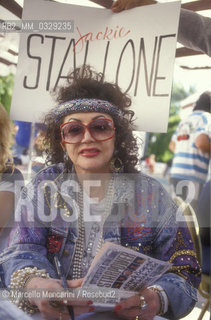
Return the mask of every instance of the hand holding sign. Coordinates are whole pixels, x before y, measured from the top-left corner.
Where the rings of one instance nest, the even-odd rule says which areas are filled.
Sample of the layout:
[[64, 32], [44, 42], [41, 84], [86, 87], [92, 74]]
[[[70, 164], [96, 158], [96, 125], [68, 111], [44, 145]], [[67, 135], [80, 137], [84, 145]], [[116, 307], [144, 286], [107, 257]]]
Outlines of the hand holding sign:
[[131, 9], [138, 6], [142, 6], [147, 5], [154, 4], [158, 1], [150, 0], [118, 0], [114, 2], [111, 8], [113, 12], [119, 12], [123, 10]]

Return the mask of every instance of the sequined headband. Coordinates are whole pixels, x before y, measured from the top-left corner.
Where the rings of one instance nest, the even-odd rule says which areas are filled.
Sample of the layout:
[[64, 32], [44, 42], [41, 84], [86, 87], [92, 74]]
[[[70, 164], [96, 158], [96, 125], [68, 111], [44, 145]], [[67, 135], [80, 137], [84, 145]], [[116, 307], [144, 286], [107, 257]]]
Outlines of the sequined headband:
[[53, 112], [56, 118], [56, 121], [60, 120], [63, 117], [71, 113], [88, 112], [99, 112], [109, 114], [109, 115], [118, 117], [122, 119], [123, 117], [123, 112], [114, 105], [108, 102], [108, 101], [97, 99], [89, 99], [86, 98], [82, 99], [77, 99], [68, 101], [59, 105], [53, 109]]

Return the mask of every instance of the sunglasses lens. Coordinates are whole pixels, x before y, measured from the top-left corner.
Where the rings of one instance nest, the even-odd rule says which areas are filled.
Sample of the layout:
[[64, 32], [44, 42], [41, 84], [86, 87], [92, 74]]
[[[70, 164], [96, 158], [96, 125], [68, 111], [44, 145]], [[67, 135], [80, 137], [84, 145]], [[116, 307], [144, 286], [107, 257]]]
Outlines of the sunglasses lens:
[[78, 123], [68, 123], [62, 127], [62, 134], [64, 141], [72, 143], [76, 143], [81, 141], [82, 137], [83, 137], [84, 129], [83, 125], [82, 125]]
[[87, 126], [82, 123], [74, 122], [69, 122], [63, 125], [62, 124], [61, 130], [63, 141], [67, 143], [73, 144], [81, 142], [87, 129], [93, 138], [97, 141], [104, 141], [109, 139], [113, 137], [114, 133], [114, 128], [113, 123], [111, 120], [107, 119], [98, 119], [91, 121]]
[[112, 137], [114, 132], [113, 122], [108, 120], [102, 119], [98, 119], [93, 121], [89, 124], [89, 129], [92, 135], [96, 140], [101, 141], [106, 140]]

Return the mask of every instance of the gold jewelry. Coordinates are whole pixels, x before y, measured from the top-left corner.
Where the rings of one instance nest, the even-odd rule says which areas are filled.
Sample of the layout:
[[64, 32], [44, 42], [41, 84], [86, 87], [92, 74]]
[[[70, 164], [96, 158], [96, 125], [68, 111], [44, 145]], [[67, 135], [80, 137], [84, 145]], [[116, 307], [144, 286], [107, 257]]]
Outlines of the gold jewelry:
[[11, 303], [12, 301], [18, 308], [22, 309], [26, 312], [32, 314], [38, 311], [38, 309], [36, 305], [32, 305], [27, 299], [24, 299], [24, 295], [19, 295], [21, 296], [17, 298], [17, 292], [18, 292], [25, 289], [27, 284], [33, 277], [49, 278], [49, 274], [44, 269], [40, 270], [35, 267], [34, 268], [30, 267], [26, 267], [23, 269], [18, 270], [12, 274], [10, 283], [9, 287], [12, 292], [15, 293], [10, 296]]
[[112, 159], [110, 163], [111, 171], [111, 172], [116, 173], [118, 173], [122, 171], [124, 166], [123, 167], [123, 163], [121, 159], [119, 158], [115, 158], [113, 159]]
[[139, 296], [140, 300], [139, 306], [141, 311], [145, 310], [147, 308], [148, 304], [147, 304], [145, 299], [144, 296], [140, 295], [142, 296]]
[[147, 288], [157, 293], [159, 298], [160, 304], [160, 309], [157, 315], [160, 316], [162, 316], [165, 312], [164, 313], [165, 306], [165, 302], [162, 294], [162, 290], [163, 292], [165, 291], [160, 289], [156, 286], [152, 286]]
[[52, 300], [54, 301], [49, 301], [50, 306], [53, 308], [57, 308], [57, 309], [61, 307], [61, 302], [57, 301], [56, 301]]

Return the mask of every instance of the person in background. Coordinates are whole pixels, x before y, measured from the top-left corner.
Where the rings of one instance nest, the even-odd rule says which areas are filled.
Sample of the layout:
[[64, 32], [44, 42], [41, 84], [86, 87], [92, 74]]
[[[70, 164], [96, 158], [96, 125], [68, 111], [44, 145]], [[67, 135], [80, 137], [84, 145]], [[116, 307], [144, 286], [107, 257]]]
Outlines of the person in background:
[[197, 205], [197, 201], [203, 185], [207, 178], [210, 160], [210, 142], [211, 134], [210, 130], [211, 120], [211, 92], [204, 92], [196, 102], [192, 113], [185, 119], [180, 122], [173, 136], [169, 145], [169, 149], [174, 153], [170, 175], [170, 182], [173, 188], [175, 194], [181, 196], [183, 200], [189, 201], [196, 211]]
[[[196, 13], [192, 11], [181, 8], [180, 15], [178, 35], [178, 41], [186, 47], [194, 50], [201, 51], [205, 53], [209, 56], [211, 56], [211, 20], [209, 17], [205, 17]], [[139, 6], [148, 5], [157, 3], [157, 1], [151, 0], [118, 0], [113, 3], [111, 8], [113, 12], [119, 12], [126, 9], [130, 9]]]
[[154, 172], [156, 162], [155, 159], [155, 154], [151, 154], [150, 156], [146, 158], [145, 163], [146, 161], [146, 165], [150, 174], [153, 174]]
[[29, 158], [27, 158], [30, 141], [31, 131], [32, 124], [30, 122], [18, 121], [14, 121], [15, 129], [16, 129], [15, 142], [13, 146], [13, 155], [15, 164], [19, 164], [21, 165], [22, 163], [27, 164], [29, 160]]
[[36, 125], [36, 130], [37, 132], [33, 142], [33, 146], [32, 163], [32, 169], [34, 173], [35, 173], [39, 172], [43, 167], [44, 169], [46, 157], [45, 150], [44, 142], [46, 133], [46, 128], [44, 124], [38, 123]]
[[8, 246], [9, 234], [13, 217], [15, 200], [15, 189], [14, 185], [17, 180], [23, 181], [23, 177], [20, 171], [15, 168], [14, 167], [10, 149], [12, 142], [12, 125], [9, 119], [8, 115], [6, 111], [2, 105], [0, 105], [0, 252]]
[[[32, 169], [36, 172], [44, 166], [44, 160], [45, 162], [44, 156], [42, 159], [42, 141], [45, 134], [45, 126], [41, 123], [35, 123], [20, 121], [14, 121], [15, 127], [15, 142], [12, 149], [13, 157], [15, 165], [21, 165], [23, 170], [28, 166], [32, 159]], [[34, 146], [30, 149], [30, 142]], [[33, 134], [33, 137], [30, 136]]]
[[[102, 74], [95, 71], [88, 65], [69, 74], [67, 85], [59, 89], [58, 100], [59, 105], [50, 110], [46, 117], [47, 130], [46, 134], [47, 158], [49, 166], [40, 171], [24, 190], [16, 212], [20, 218], [14, 227], [9, 248], [0, 258], [2, 271], [4, 269], [4, 284], [12, 289], [35, 289], [44, 288], [49, 291], [63, 289], [55, 268], [55, 257], [59, 257], [65, 273], [69, 287], [80, 287], [92, 261], [104, 242], [113, 242], [161, 260], [171, 262], [172, 266], [168, 271], [148, 287], [141, 290], [128, 299], [123, 300], [114, 307], [113, 312], [99, 314], [94, 312], [93, 301], [68, 299], [68, 304], [74, 308], [75, 315], [83, 314], [83, 319], [132, 319], [151, 320], [158, 314], [170, 319], [178, 319], [191, 311], [196, 301], [196, 290], [200, 281], [200, 268], [189, 231], [185, 223], [180, 224], [176, 218], [177, 206], [159, 182], [137, 170], [138, 156], [137, 142], [133, 135], [133, 122], [134, 112], [130, 110], [131, 100], [116, 84], [105, 82]], [[66, 306], [62, 303], [53, 306], [46, 299], [35, 299], [28, 301], [14, 300], [18, 307], [28, 312], [40, 311], [43, 317], [50, 320], [60, 319], [65, 320], [70, 319]], [[87, 187], [87, 181], [99, 182], [98, 187]], [[33, 211], [32, 229], [28, 220], [31, 215]], [[43, 218], [50, 216], [51, 220], [47, 224]], [[90, 219], [90, 215], [100, 219]], [[97, 195], [98, 201], [92, 204]], [[79, 212], [74, 212], [77, 205]], [[54, 212], [57, 216], [52, 219]]]

